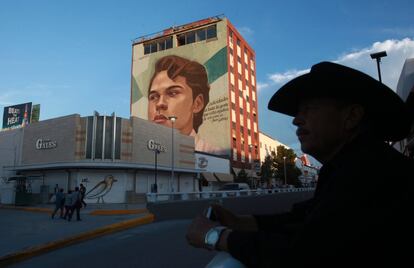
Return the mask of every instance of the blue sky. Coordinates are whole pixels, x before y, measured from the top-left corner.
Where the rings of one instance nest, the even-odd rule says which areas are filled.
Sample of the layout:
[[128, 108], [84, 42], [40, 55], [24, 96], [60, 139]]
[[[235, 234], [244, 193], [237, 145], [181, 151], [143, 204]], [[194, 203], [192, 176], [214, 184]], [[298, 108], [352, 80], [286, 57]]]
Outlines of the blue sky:
[[377, 78], [376, 64], [368, 54], [387, 49], [388, 56], [383, 59], [381, 67], [383, 82], [395, 89], [405, 58], [414, 57], [414, 22], [413, 18], [414, 0], [374, 1], [260, 1], [228, 0], [198, 1], [91, 1], [0, 0], [0, 114], [5, 106], [26, 102], [41, 103], [41, 120], [77, 113], [83, 116], [90, 115], [96, 110], [102, 114], [114, 113], [125, 118], [129, 117], [131, 53], [131, 40], [140, 36], [160, 31], [173, 25], [179, 25], [223, 13], [239, 30], [256, 52], [257, 78], [259, 89], [259, 129], [299, 152], [299, 146], [291, 122], [292, 118], [267, 111], [267, 102], [275, 91], [285, 82], [310, 68], [315, 63], [326, 60], [335, 61], [361, 70]]

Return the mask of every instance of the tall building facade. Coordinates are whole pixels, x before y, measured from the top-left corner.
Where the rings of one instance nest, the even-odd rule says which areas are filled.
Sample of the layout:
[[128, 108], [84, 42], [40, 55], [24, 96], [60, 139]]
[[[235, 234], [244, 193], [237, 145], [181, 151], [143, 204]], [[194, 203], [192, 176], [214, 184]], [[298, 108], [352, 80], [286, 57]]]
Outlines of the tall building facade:
[[265, 159], [265, 157], [272, 154], [273, 151], [276, 155], [277, 153], [277, 147], [279, 146], [283, 146], [287, 149], [291, 149], [289, 147], [275, 139], [269, 135], [260, 131], [259, 133], [259, 137], [260, 143], [259, 141], [260, 155], [260, 159], [261, 163], [263, 163]]
[[[228, 19], [222, 16], [217, 16], [179, 26], [174, 26], [155, 34], [141, 37], [133, 41], [132, 50], [131, 100], [130, 105], [131, 116], [136, 116], [160, 124], [177, 128], [181, 133], [195, 137], [195, 151], [225, 156], [230, 159], [232, 168], [251, 168], [251, 162], [260, 160], [259, 143], [258, 108], [257, 96], [255, 52]], [[183, 97], [190, 88], [192, 92], [192, 102], [177, 104], [180, 109], [175, 108], [171, 101], [179, 101], [177, 96]], [[168, 120], [172, 117], [177, 117], [174, 121]], [[204, 76], [208, 77], [204, 84]], [[186, 119], [188, 123], [180, 121]], [[191, 115], [189, 120], [187, 115]]]

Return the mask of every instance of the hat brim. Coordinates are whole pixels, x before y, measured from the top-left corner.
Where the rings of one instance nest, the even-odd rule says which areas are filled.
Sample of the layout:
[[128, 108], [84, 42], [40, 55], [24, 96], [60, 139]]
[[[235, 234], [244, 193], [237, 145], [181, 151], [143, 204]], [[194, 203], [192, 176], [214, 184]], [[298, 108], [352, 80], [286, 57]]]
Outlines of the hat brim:
[[280, 88], [271, 98], [268, 105], [268, 109], [274, 111], [291, 116], [296, 116], [299, 105], [302, 100], [310, 98], [325, 98], [342, 99], [361, 104], [365, 108], [378, 136], [389, 141], [398, 141], [406, 137], [410, 131], [411, 121], [407, 107], [399, 96], [393, 91], [385, 85], [365, 74], [356, 70], [344, 66], [347, 73], [335, 77], [328, 74], [312, 72], [302, 75], [290, 81]]

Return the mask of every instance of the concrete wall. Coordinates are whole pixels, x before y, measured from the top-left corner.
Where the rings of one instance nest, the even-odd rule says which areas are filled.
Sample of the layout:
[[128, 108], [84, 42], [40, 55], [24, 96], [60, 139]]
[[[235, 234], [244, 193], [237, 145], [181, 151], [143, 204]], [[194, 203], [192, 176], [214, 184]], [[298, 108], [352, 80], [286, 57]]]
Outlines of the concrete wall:
[[[67, 116], [38, 122], [25, 127], [24, 132], [23, 150], [22, 159], [22, 164], [56, 163], [57, 162], [73, 161], [76, 159], [75, 154], [76, 145], [75, 140], [75, 132], [79, 119], [79, 115], [71, 115]], [[36, 143], [39, 139], [56, 143], [55, 147], [43, 149], [36, 149]]]
[[212, 203], [219, 203], [237, 214], [268, 214], [284, 212], [289, 210], [293, 204], [302, 201], [309, 199], [313, 196], [313, 192], [293, 192], [289, 193], [280, 193], [269, 195], [240, 197], [216, 199], [208, 199], [189, 201], [161, 202], [157, 203], [148, 203], [147, 207], [150, 212], [154, 214], [156, 220], [185, 219], [190, 219], [200, 214]]
[[[131, 124], [133, 131], [132, 138], [133, 142], [132, 149], [132, 161], [135, 162], [154, 165], [155, 159], [155, 155], [154, 151], [148, 148], [148, 141], [152, 140], [164, 147], [165, 151], [161, 150], [157, 157], [157, 164], [160, 166], [166, 166], [171, 167], [172, 151], [172, 135], [171, 128], [155, 124], [143, 119], [135, 117], [131, 117]], [[194, 138], [189, 136], [183, 135], [174, 129], [174, 167], [188, 168], [193, 169], [195, 165], [194, 148]]]
[[0, 132], [0, 177], [7, 177], [15, 174], [15, 172], [4, 169], [4, 167], [11, 167], [20, 164], [21, 153], [21, 149], [23, 138], [23, 127], [18, 129], [3, 131]]

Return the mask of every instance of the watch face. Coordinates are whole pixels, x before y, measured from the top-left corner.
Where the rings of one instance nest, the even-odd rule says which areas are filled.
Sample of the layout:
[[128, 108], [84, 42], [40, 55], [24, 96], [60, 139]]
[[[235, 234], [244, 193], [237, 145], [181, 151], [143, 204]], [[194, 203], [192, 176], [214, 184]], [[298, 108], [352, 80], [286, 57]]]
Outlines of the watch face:
[[212, 245], [214, 245], [217, 241], [219, 237], [218, 231], [216, 230], [212, 230], [212, 231], [208, 233], [207, 238], [207, 244]]

